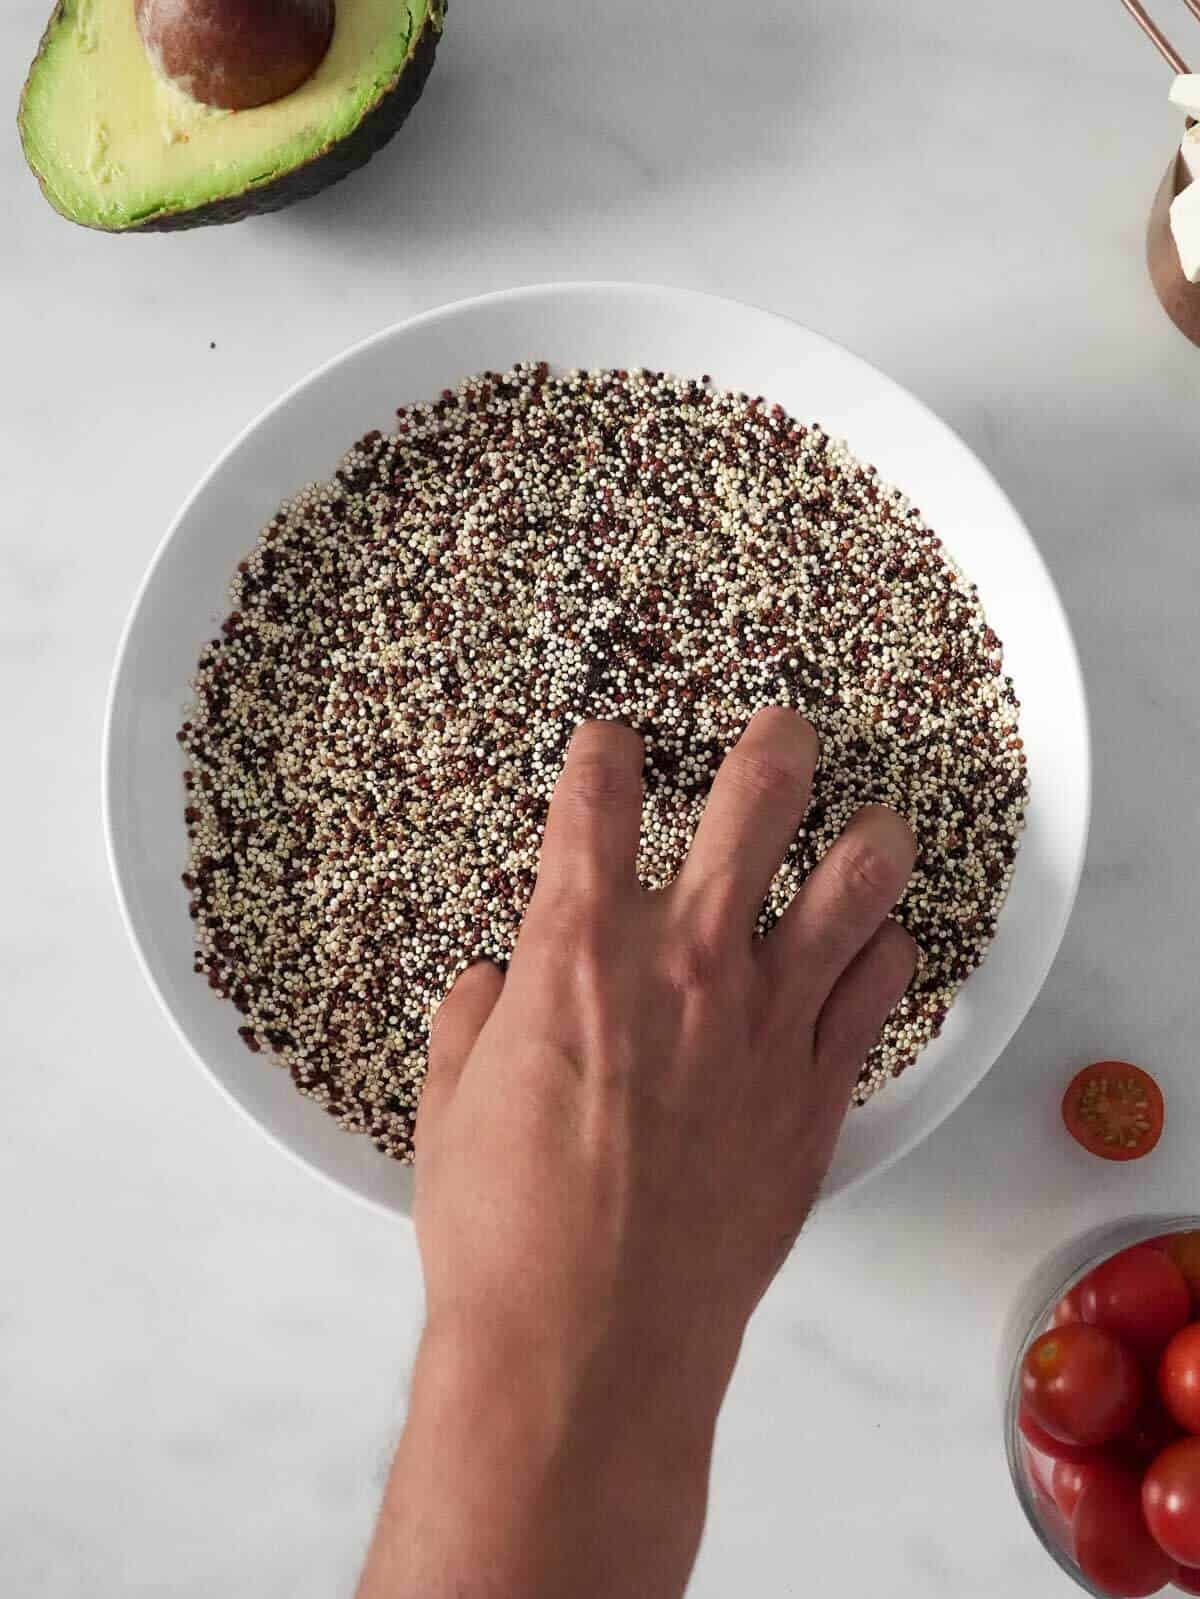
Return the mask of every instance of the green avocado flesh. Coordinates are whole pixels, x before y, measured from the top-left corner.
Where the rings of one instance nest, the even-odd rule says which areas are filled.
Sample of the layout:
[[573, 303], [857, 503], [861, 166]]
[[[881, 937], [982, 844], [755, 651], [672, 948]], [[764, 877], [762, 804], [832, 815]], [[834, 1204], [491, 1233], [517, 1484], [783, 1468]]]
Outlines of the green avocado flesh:
[[192, 100], [159, 75], [145, 49], [135, 20], [133, 0], [59, 0], [21, 98], [19, 125], [25, 154], [53, 207], [75, 222], [111, 231], [189, 226], [270, 210], [324, 187], [367, 159], [396, 129], [419, 94], [432, 61], [441, 24], [442, 0], [338, 0], [331, 48], [311, 78], [282, 100], [238, 112], [213, 109]]

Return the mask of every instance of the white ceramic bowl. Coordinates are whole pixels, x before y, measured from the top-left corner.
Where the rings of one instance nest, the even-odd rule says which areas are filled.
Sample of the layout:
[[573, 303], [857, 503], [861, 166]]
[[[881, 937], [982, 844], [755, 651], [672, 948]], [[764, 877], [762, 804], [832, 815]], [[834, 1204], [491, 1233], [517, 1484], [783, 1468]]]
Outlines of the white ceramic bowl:
[[884, 375], [816, 333], [760, 310], [699, 294], [639, 285], [583, 284], [533, 287], [452, 305], [383, 332], [323, 367], [274, 404], [231, 445], [187, 500], [153, 560], [122, 639], [110, 695], [104, 756], [104, 799], [108, 845], [119, 898], [145, 972], [185, 1044], [230, 1098], [284, 1149], [346, 1189], [398, 1213], [410, 1208], [410, 1173], [340, 1127], [295, 1091], [287, 1074], [247, 1052], [236, 1035], [236, 1014], [193, 973], [191, 927], [179, 878], [187, 860], [180, 758], [175, 736], [200, 647], [224, 616], [228, 577], [280, 502], [307, 482], [328, 477], [348, 445], [371, 427], [389, 428], [396, 405], [428, 399], [472, 373], [535, 357], [563, 366], [651, 366], [765, 395], [804, 421], [816, 420], [911, 497], [980, 590], [1020, 698], [1033, 795], [1012, 888], [989, 959], [963, 990], [943, 1033], [908, 1074], [847, 1120], [826, 1192], [840, 1191], [878, 1171], [923, 1139], [958, 1105], [996, 1059], [1037, 995], [1064, 931], [1082, 867], [1089, 805], [1089, 750], [1084, 693], [1069, 629], [1053, 585], [1020, 518], [985, 469], [946, 426]]

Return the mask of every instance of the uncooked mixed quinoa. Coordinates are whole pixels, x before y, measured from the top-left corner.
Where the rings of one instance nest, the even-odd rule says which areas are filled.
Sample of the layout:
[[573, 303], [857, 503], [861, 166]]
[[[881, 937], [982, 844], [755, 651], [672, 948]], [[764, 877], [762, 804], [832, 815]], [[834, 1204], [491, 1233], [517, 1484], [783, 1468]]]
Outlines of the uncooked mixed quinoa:
[[884, 801], [910, 819], [921, 853], [897, 915], [924, 952], [918, 975], [864, 1066], [855, 1097], [861, 1102], [909, 1065], [941, 1026], [956, 989], [983, 958], [1010, 880], [1028, 792], [1016, 697], [976, 594], [907, 500], [815, 426], [802, 426], [766, 401], [649, 371], [552, 374], [544, 363], [474, 377], [432, 404], [399, 410], [394, 434], [368, 433], [328, 481], [282, 506], [234, 577], [231, 615], [200, 657], [194, 703], [182, 728], [197, 972], [241, 1010], [245, 1043], [272, 1051], [304, 1093], [391, 1155], [409, 1159], [432, 1014], [459, 972], [476, 957], [507, 960], [531, 893], [546, 807], [573, 728], [584, 718], [622, 718], [646, 737], [646, 788], [639, 872], [647, 887], [664, 886], [682, 863], [716, 768], [759, 706], [789, 704], [812, 718], [823, 740], [812, 804], [762, 912], [764, 932], [860, 805]]

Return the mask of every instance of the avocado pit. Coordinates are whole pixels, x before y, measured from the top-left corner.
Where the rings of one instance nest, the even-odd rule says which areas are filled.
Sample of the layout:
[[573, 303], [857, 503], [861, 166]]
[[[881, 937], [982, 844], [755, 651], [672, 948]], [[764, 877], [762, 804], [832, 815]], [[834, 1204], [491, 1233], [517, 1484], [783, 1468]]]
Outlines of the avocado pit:
[[325, 56], [334, 32], [335, 0], [133, 0], [137, 24], [146, 49], [161, 74], [197, 102], [222, 109], [243, 110], [282, 99], [310, 78]]

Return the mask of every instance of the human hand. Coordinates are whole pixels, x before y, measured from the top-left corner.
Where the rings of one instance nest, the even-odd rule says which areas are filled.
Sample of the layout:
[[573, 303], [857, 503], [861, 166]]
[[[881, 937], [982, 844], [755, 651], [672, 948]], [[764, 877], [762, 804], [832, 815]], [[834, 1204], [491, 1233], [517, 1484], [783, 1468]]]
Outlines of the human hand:
[[[752, 936], [766, 891], [804, 814], [818, 751], [815, 730], [789, 710], [760, 711], [719, 771], [687, 861], [669, 889], [648, 894], [634, 875], [641, 815], [642, 740], [619, 724], [586, 724], [576, 732], [550, 810], [536, 889], [507, 973], [483, 963], [464, 972], [436, 1018], [417, 1132], [416, 1226], [427, 1286], [428, 1327], [397, 1472], [410, 1483], [418, 1441], [426, 1466], [455, 1439], [453, 1531], [434, 1517], [460, 1551], [454, 1586], [364, 1587], [364, 1593], [660, 1594], [680, 1592], [700, 1534], [711, 1433], [747, 1320], [796, 1238], [828, 1165], [859, 1067], [914, 971], [915, 944], [888, 916], [913, 870], [914, 842], [906, 822], [885, 807], [860, 811], [765, 940]], [[476, 1544], [493, 1586], [472, 1587], [467, 1528]], [[496, 1471], [524, 1505], [496, 1512]]]

